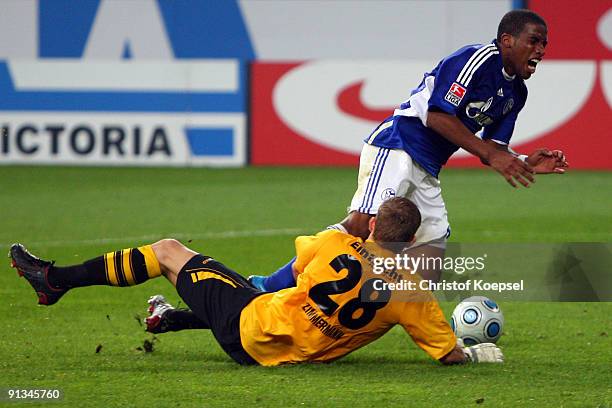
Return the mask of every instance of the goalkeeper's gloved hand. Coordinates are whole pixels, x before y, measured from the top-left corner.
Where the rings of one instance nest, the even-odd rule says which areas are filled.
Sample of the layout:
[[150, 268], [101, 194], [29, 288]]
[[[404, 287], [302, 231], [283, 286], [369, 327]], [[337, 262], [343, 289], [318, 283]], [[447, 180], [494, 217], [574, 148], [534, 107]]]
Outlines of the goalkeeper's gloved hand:
[[503, 353], [495, 344], [491, 343], [482, 343], [469, 347], [464, 347], [463, 350], [466, 356], [468, 361], [475, 363], [481, 363], [485, 362], [490, 363], [502, 363], [504, 359]]

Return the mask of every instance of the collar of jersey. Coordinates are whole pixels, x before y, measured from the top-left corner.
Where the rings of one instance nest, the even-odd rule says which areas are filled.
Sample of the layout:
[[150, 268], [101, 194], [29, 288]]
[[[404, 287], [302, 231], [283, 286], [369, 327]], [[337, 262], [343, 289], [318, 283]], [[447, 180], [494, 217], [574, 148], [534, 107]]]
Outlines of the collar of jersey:
[[507, 74], [503, 66], [502, 67], [502, 73], [504, 77], [507, 81], [512, 81], [516, 78], [516, 74], [511, 76], [512, 75]]
[[516, 74], [514, 75], [510, 75], [504, 70], [501, 54], [502, 56], [501, 51], [496, 39], [492, 40], [492, 44], [494, 44], [498, 50], [499, 52], [499, 59], [501, 66], [502, 64], [502, 69], [501, 69], [504, 79], [508, 81], [512, 81], [516, 78]]

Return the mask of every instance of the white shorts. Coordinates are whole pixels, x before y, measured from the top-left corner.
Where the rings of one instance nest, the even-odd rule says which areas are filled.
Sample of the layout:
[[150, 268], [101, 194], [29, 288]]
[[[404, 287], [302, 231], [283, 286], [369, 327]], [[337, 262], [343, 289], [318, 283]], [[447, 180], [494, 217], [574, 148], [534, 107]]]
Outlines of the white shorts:
[[428, 173], [409, 156], [405, 151], [398, 149], [388, 149], [365, 144], [361, 151], [358, 181], [358, 186], [351, 203], [349, 210], [369, 214], [376, 214], [380, 205], [387, 199], [396, 196], [402, 196], [411, 200], [420, 209], [422, 220], [421, 225], [416, 234], [416, 243], [426, 243], [443, 244], [450, 235], [450, 227], [448, 222], [447, 213], [441, 192], [440, 181]]

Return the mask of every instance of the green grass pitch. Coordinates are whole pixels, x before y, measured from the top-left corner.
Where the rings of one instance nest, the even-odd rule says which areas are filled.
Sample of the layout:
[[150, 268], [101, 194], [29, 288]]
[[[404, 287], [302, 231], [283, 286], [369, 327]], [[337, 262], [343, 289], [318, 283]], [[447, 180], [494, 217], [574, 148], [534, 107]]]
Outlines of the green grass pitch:
[[[55, 307], [39, 307], [27, 282], [18, 278], [6, 259], [0, 270], [0, 388], [61, 388], [65, 394], [62, 402], [45, 402], [26, 406], [144, 406], [367, 406], [612, 407], [612, 303], [501, 303], [506, 319], [505, 332], [499, 343], [506, 355], [506, 364], [444, 367], [422, 354], [401, 329], [395, 329], [376, 342], [332, 364], [270, 368], [238, 366], [225, 356], [208, 331], [198, 331], [164, 334], [154, 340], [140, 325], [148, 295], [163, 293], [176, 305], [178, 297], [163, 278], [132, 288], [89, 287], [68, 293]], [[11, 242], [22, 242], [35, 253], [63, 265], [81, 262], [104, 252], [150, 242], [168, 236], [175, 236], [196, 250], [213, 256], [244, 275], [269, 273], [293, 255], [293, 236], [314, 232], [342, 218], [355, 186], [356, 169], [312, 169], [256, 168], [224, 170], [190, 169], [0, 167], [0, 250], [7, 251]], [[511, 189], [501, 177], [488, 170], [446, 170], [441, 177], [455, 242], [612, 242], [612, 173], [572, 172], [562, 176], [542, 176], [531, 189]], [[140, 350], [145, 340], [154, 341], [154, 351], [148, 354]], [[442, 304], [448, 315], [454, 305]]]

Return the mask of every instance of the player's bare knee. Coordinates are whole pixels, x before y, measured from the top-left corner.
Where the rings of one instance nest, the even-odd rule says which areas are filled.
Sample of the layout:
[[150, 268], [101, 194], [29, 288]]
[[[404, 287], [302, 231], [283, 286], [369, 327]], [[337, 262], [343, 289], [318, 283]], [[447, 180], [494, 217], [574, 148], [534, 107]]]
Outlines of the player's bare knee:
[[370, 233], [369, 226], [369, 221], [373, 216], [369, 214], [360, 213], [360, 212], [355, 211], [350, 213], [346, 219], [341, 223], [345, 227], [349, 234], [360, 237], [364, 239], [367, 239]]
[[157, 243], [152, 244], [152, 248], [159, 262], [163, 265], [167, 263], [167, 260], [173, 258], [178, 253], [183, 251], [187, 248], [176, 239], [168, 238], [155, 242]]

